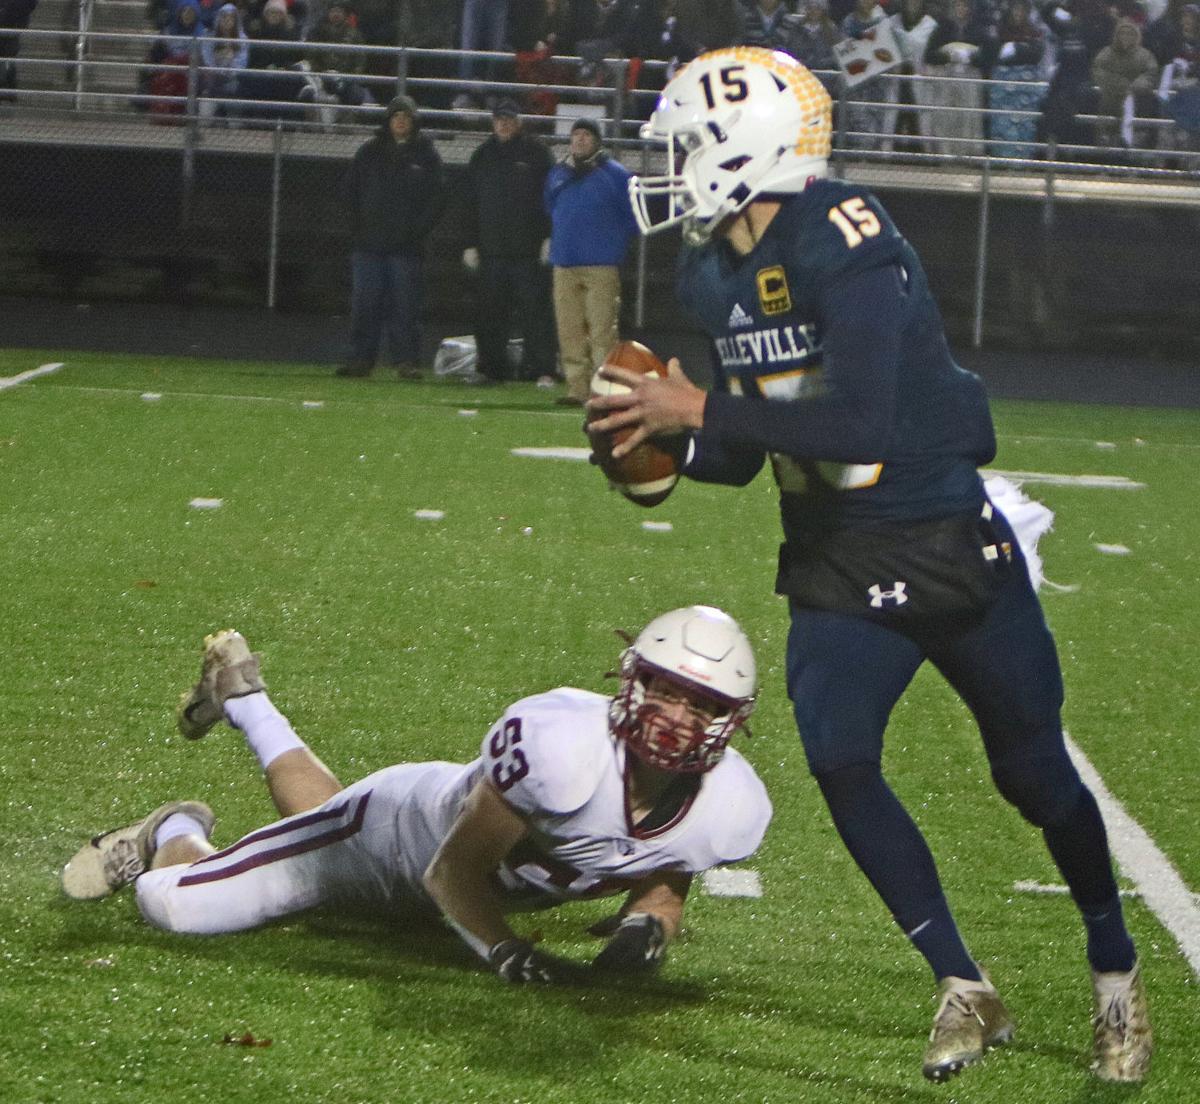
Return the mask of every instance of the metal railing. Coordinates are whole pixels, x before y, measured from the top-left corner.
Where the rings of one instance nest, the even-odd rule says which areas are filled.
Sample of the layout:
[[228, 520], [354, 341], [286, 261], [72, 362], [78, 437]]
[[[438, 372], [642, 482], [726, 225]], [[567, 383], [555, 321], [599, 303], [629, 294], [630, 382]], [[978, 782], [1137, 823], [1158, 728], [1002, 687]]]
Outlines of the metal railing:
[[[576, 114], [587, 112], [603, 127], [609, 145], [638, 172], [661, 172], [666, 155], [639, 138], [639, 130], [669, 72], [665, 62], [645, 62], [630, 88], [631, 61], [606, 58], [597, 78], [594, 61], [571, 56], [540, 58], [547, 82], [517, 80], [514, 54], [293, 42], [253, 42], [255, 48], [279, 51], [280, 68], [252, 70], [204, 65], [201, 44], [239, 41], [91, 31], [94, 0], [83, 0], [78, 31], [20, 31], [17, 104], [0, 116], [0, 139], [9, 142], [116, 142], [136, 146], [147, 143], [179, 150], [186, 222], [199, 149], [220, 149], [272, 158], [267, 303], [276, 306], [281, 161], [290, 153], [345, 159], [379, 117], [379, 104], [402, 92], [418, 98], [425, 132], [443, 140], [443, 156], [448, 162], [465, 161], [489, 125], [488, 99], [503, 96], [536, 102], [543, 110], [523, 115], [528, 127], [561, 140]], [[1121, 148], [1100, 142], [1063, 144], [1037, 135], [1047, 83], [929, 75], [883, 75], [872, 80], [873, 91], [842, 87], [836, 73], [817, 73], [837, 90], [832, 172], [876, 187], [975, 194], [980, 198], [974, 297], [973, 341], [981, 344], [991, 197], [996, 193], [1042, 201], [1044, 223], [1053, 224], [1056, 204], [1065, 196], [1117, 203], [1200, 206], [1200, 139], [1181, 134], [1169, 118], [1134, 118], [1134, 133], [1173, 139]], [[22, 87], [21, 73], [39, 67], [73, 67], [73, 88]], [[107, 51], [143, 51], [154, 41], [175, 47], [173, 63], [100, 56]], [[643, 323], [647, 276], [644, 241], [637, 257], [636, 322]], [[466, 61], [491, 70], [486, 79], [426, 74], [431, 64], [450, 71]], [[351, 60], [338, 69], [317, 72], [293, 59], [314, 53]], [[988, 101], [1011, 88], [1029, 93], [1035, 104], [1016, 108]], [[1110, 134], [1119, 120], [1097, 115], [1077, 115], [1076, 123]], [[182, 77], [173, 90], [150, 90], [149, 76], [169, 71]], [[992, 134], [997, 120], [1019, 125], [1019, 136]], [[929, 133], [898, 133], [899, 120], [914, 120]], [[971, 136], [951, 133], [964, 118], [979, 122]], [[243, 95], [247, 75], [255, 80], [256, 96]], [[474, 105], [450, 104], [451, 97], [476, 97]], [[585, 65], [594, 67], [589, 83], [578, 80]], [[63, 38], [73, 46], [70, 58], [61, 49]], [[902, 86], [913, 102], [899, 103]], [[106, 122], [117, 136], [101, 137]], [[350, 99], [335, 91], [358, 88]]]

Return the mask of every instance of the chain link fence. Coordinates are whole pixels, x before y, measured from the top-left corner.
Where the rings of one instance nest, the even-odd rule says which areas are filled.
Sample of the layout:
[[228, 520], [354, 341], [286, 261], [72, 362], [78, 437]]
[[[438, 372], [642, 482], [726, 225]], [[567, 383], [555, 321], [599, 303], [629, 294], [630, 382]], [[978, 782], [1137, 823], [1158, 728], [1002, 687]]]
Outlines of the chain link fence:
[[[554, 144], [565, 141], [572, 119], [583, 113], [598, 119], [609, 146], [633, 171], [662, 171], [663, 154], [638, 137], [668, 72], [666, 64], [591, 57], [517, 58], [513, 55], [320, 44], [339, 67], [314, 71], [299, 43], [280, 47], [278, 67], [256, 72], [205, 64], [200, 40], [83, 30], [22, 32], [15, 93], [0, 108], [0, 247], [0, 295], [163, 301], [323, 312], [342, 310], [348, 294], [347, 235], [337, 187], [351, 156], [383, 116], [378, 105], [403, 91], [421, 103], [423, 126], [446, 162], [451, 186], [490, 126], [489, 99], [518, 98], [526, 127]], [[940, 76], [875, 78], [873, 90], [842, 89], [836, 73], [819, 74], [838, 94], [833, 171], [879, 190], [925, 258], [946, 312], [979, 345], [986, 331], [1017, 327], [1069, 336], [1115, 310], [1133, 326], [1162, 327], [1164, 317], [1194, 326], [1197, 290], [1163, 254], [1195, 236], [1200, 210], [1200, 151], [1173, 120], [1078, 115], [1079, 128], [1110, 137], [1122, 122], [1134, 145], [1042, 141], [1038, 127], [1046, 84]], [[428, 314], [446, 332], [470, 330], [470, 302], [457, 261], [461, 248], [454, 205], [430, 241]], [[669, 328], [673, 323], [672, 271], [676, 242], [668, 235], [642, 243], [626, 274], [634, 324]], [[1114, 299], [1098, 311], [1097, 280]], [[1022, 99], [1004, 97], [1018, 83]], [[462, 79], [464, 61], [477, 67]]]

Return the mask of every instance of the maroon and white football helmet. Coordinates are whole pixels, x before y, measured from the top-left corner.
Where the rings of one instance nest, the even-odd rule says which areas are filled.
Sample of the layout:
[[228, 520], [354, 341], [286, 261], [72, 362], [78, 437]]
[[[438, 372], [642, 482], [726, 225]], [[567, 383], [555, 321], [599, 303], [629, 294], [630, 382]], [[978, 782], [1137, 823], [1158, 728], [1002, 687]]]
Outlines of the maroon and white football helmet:
[[[669, 612], [651, 621], [621, 656], [621, 688], [609, 707], [610, 727], [635, 756], [654, 767], [672, 772], [698, 773], [716, 766], [734, 732], [746, 722], [755, 705], [756, 665], [751, 645], [735, 620], [714, 607], [697, 605]], [[659, 708], [647, 700], [647, 686], [657, 677], [689, 695], [701, 694], [712, 706], [711, 712], [692, 709], [690, 722], [668, 723]]]

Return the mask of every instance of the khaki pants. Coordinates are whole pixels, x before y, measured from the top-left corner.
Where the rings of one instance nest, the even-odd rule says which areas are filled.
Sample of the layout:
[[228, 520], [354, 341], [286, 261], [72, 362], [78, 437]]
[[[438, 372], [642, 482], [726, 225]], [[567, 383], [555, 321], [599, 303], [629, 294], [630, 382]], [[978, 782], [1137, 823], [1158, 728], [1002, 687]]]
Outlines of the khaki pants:
[[618, 339], [618, 324], [620, 304], [620, 279], [616, 266], [577, 266], [573, 267], [555, 267], [553, 271], [553, 295], [561, 364], [569, 395], [582, 401], [588, 397], [592, 373], [600, 365], [609, 349]]

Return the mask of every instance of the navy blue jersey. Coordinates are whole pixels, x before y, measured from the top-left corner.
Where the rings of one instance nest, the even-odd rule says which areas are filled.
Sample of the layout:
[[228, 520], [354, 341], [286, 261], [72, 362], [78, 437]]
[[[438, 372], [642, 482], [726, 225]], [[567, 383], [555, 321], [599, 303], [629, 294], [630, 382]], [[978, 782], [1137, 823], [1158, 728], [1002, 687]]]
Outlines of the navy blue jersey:
[[784, 531], [789, 541], [807, 542], [832, 528], [939, 518], [980, 507], [984, 495], [976, 467], [994, 458], [995, 438], [986, 396], [979, 378], [957, 366], [947, 347], [941, 318], [916, 255], [873, 194], [841, 181], [823, 180], [786, 199], [751, 253], [740, 258], [722, 240], [683, 250], [678, 277], [678, 298], [711, 336], [715, 354], [715, 380], [685, 473], [704, 482], [748, 483], [769, 455], [779, 484]]

